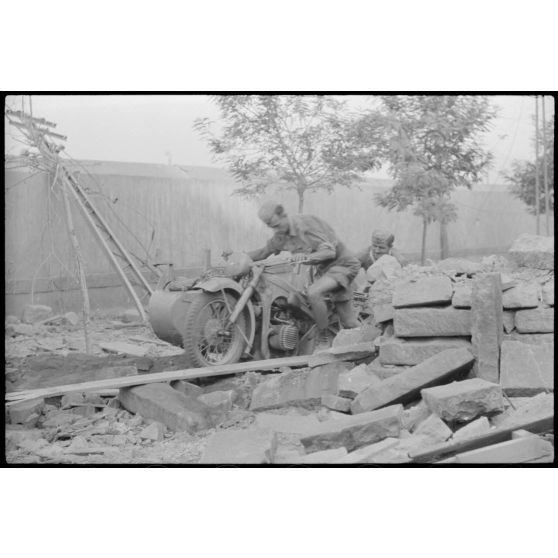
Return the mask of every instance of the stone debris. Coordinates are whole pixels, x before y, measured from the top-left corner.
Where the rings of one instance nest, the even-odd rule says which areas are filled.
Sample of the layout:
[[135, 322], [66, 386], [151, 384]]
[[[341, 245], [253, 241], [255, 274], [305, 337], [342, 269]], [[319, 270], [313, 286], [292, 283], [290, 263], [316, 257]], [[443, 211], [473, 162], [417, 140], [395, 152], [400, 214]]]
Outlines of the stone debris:
[[450, 306], [445, 308], [424, 307], [416, 308], [406, 308], [396, 309], [394, 313], [394, 325], [395, 335], [399, 337], [449, 337], [470, 336], [471, 332], [472, 318], [470, 310], [460, 309], [454, 308]]
[[505, 333], [511, 333], [515, 328], [515, 313], [512, 311], [504, 311], [503, 314], [502, 318], [503, 324], [503, 328]]
[[532, 308], [536, 308], [539, 304], [539, 286], [533, 282], [529, 284], [522, 284], [505, 291], [502, 296], [502, 303], [505, 310], [514, 310]]
[[306, 455], [299, 456], [291, 461], [289, 463], [296, 464], [309, 465], [314, 464], [318, 464], [339, 463], [347, 454], [347, 450], [343, 447], [339, 448], [331, 449], [316, 452]]
[[164, 425], [156, 421], [145, 427], [140, 433], [140, 438], [144, 439], [156, 441], [161, 441], [164, 436], [165, 429]]
[[376, 376], [381, 380], [385, 380], [394, 376], [409, 369], [411, 366], [395, 365], [382, 365], [379, 360], [379, 357], [371, 362], [367, 366], [368, 370]]
[[491, 418], [490, 420], [492, 425], [501, 428], [511, 427], [515, 425], [519, 425], [530, 420], [535, 420], [548, 414], [553, 413], [554, 409], [554, 394], [542, 393], [533, 397], [527, 398], [523, 403], [516, 406], [516, 408], [509, 407], [502, 413]]
[[520, 333], [554, 333], [554, 308], [547, 308], [539, 307], [531, 310], [520, 310], [515, 313], [515, 328]]
[[203, 394], [203, 388], [192, 383], [188, 382], [184, 380], [177, 380], [170, 382], [171, 387], [177, 390], [181, 393], [188, 396], [195, 398]]
[[465, 347], [471, 350], [472, 345], [467, 338], [436, 338], [416, 339], [408, 340], [396, 337], [394, 337], [381, 344], [379, 352], [379, 360], [381, 364], [401, 365], [414, 366], [441, 352], [448, 349]]
[[321, 402], [323, 406], [328, 408], [332, 410], [344, 413], [348, 413], [350, 410], [352, 400], [348, 398], [338, 396], [331, 394], [327, 394], [322, 396]]
[[479, 378], [453, 382], [449, 384], [423, 389], [421, 393], [423, 399], [432, 412], [447, 422], [468, 422], [480, 415], [504, 411], [502, 388], [499, 384], [488, 382]]
[[332, 342], [332, 348], [344, 347], [366, 343], [373, 342], [375, 338], [379, 336], [382, 332], [375, 326], [370, 324], [368, 325], [364, 325], [357, 328], [347, 329], [341, 329]]
[[343, 456], [332, 462], [336, 464], [356, 464], [369, 463], [371, 459], [385, 451], [396, 446], [399, 442], [398, 438], [390, 437], [376, 443], [362, 447]]
[[320, 425], [320, 421], [313, 415], [282, 415], [270, 413], [258, 413], [255, 420], [255, 427], [262, 429], [268, 429], [277, 433], [289, 434], [302, 436], [307, 434]]
[[433, 276], [431, 277], [424, 277], [417, 280], [398, 284], [394, 291], [392, 302], [394, 308], [399, 308], [445, 304], [450, 304], [453, 293], [453, 288], [450, 279], [445, 276]]
[[471, 308], [472, 302], [472, 285], [469, 283], [463, 283], [455, 285], [454, 292], [452, 299], [452, 306], [456, 308]]
[[554, 278], [553, 278], [544, 284], [541, 290], [542, 300], [543, 303], [550, 306], [554, 306], [554, 288], [555, 290]]
[[406, 403], [418, 398], [420, 392], [423, 388], [445, 382], [470, 369], [474, 359], [470, 351], [464, 348], [458, 349], [448, 349], [397, 375], [383, 381], [378, 386], [367, 389], [360, 393], [354, 401], [351, 408], [353, 414], [362, 413], [397, 403]]
[[529, 344], [518, 341], [503, 341], [501, 351], [500, 373], [502, 389], [509, 396], [531, 396], [544, 391], [553, 391], [554, 383], [554, 343], [545, 343], [538, 345]]
[[354, 399], [356, 396], [364, 390], [372, 386], [378, 385], [381, 381], [375, 373], [370, 370], [369, 366], [365, 364], [361, 364], [352, 369], [346, 370], [340, 373], [338, 379], [338, 395], [344, 398]]
[[244, 430], [235, 431], [229, 430], [215, 432], [208, 440], [200, 462], [202, 464], [266, 464], [273, 463], [277, 444], [277, 436], [273, 431], [266, 429], [253, 428]]
[[23, 424], [29, 421], [30, 417], [36, 416], [38, 419], [45, 405], [44, 399], [40, 399], [24, 400], [11, 405], [8, 409], [10, 422], [14, 424]]
[[444, 421], [434, 414], [431, 414], [414, 429], [414, 436], [416, 437], [421, 436], [429, 439], [429, 444], [435, 444], [444, 442], [450, 438], [454, 432], [446, 425]]
[[489, 431], [491, 427], [490, 423], [487, 417], [483, 416], [466, 425], [454, 432], [452, 437], [452, 441], [462, 440], [477, 436], [481, 434], [485, 433]]
[[343, 419], [324, 422], [310, 434], [302, 438], [301, 441], [307, 453], [336, 448], [345, 447], [349, 452], [362, 446], [371, 444], [388, 437], [397, 437], [401, 428], [401, 418], [403, 409], [401, 405], [394, 405], [383, 409]]
[[231, 410], [233, 406], [233, 401], [235, 398], [235, 392], [231, 389], [226, 391], [215, 391], [197, 396], [197, 399], [207, 406], [220, 411], [226, 412]]
[[394, 314], [394, 306], [390, 303], [378, 303], [371, 307], [373, 318], [375, 324], [381, 324], [388, 321], [393, 320]]
[[44, 305], [28, 305], [23, 309], [22, 320], [25, 324], [34, 324], [38, 322], [42, 321], [52, 316], [52, 308], [48, 306]]
[[419, 403], [403, 411], [402, 422], [402, 428], [409, 432], [413, 432], [420, 423], [429, 417], [432, 413], [424, 401], [421, 399]]
[[548, 237], [529, 234], [521, 234], [513, 243], [509, 251], [509, 256], [520, 266], [548, 270], [554, 270], [554, 237]]

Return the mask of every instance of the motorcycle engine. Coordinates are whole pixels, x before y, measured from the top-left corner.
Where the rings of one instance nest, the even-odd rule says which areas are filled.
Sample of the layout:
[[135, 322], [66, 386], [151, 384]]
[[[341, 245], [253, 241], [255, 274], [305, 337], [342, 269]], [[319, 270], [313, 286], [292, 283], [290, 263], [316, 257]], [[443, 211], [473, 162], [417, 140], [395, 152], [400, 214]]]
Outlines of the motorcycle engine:
[[297, 327], [293, 325], [280, 325], [278, 326], [273, 326], [272, 332], [268, 338], [268, 342], [271, 347], [277, 350], [288, 351], [295, 349], [298, 342], [299, 331]]

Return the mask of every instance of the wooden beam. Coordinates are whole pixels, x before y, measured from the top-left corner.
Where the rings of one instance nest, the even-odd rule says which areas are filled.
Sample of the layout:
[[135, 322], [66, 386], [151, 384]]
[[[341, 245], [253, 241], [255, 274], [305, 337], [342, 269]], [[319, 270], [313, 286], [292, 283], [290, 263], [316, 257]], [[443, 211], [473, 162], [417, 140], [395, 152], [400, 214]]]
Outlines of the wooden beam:
[[160, 382], [168, 382], [176, 380], [189, 380], [199, 378], [243, 373], [250, 371], [261, 371], [277, 369], [285, 366], [294, 367], [302, 367], [307, 365], [310, 355], [297, 356], [246, 362], [202, 368], [196, 368], [139, 375], [56, 386], [46, 388], [13, 392], [6, 394], [6, 401], [11, 402], [20, 401], [24, 399], [51, 397], [70, 393], [121, 388]]
[[522, 423], [515, 424], [509, 427], [497, 429], [486, 433], [476, 437], [447, 444], [441, 444], [425, 451], [410, 452], [410, 456], [413, 462], [434, 462], [458, 453], [475, 449], [510, 440], [513, 432], [521, 429], [536, 433], [544, 432], [553, 429], [554, 425], [554, 415], [552, 411], [535, 419], [532, 418]]

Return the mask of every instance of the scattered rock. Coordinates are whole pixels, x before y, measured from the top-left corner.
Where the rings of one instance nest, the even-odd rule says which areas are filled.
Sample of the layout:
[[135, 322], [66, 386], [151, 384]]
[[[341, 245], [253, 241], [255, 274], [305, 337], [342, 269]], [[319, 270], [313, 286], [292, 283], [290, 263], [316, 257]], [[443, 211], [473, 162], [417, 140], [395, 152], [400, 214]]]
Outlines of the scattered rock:
[[233, 405], [233, 401], [235, 397], [235, 392], [232, 390], [228, 390], [226, 391], [215, 391], [198, 396], [197, 399], [206, 405], [210, 407], [218, 410], [223, 412], [227, 412], [231, 410]]
[[459, 258], [447, 258], [436, 263], [435, 268], [439, 271], [451, 275], [466, 275], [470, 276], [482, 270], [482, 265], [478, 263], [465, 259]]
[[44, 399], [40, 398], [38, 399], [24, 400], [13, 404], [8, 407], [10, 421], [14, 424], [24, 424], [33, 415], [37, 415], [36, 419], [38, 419], [44, 407]]
[[406, 403], [418, 398], [421, 389], [444, 382], [459, 375], [469, 369], [475, 360], [470, 351], [464, 348], [459, 349], [448, 349], [397, 375], [383, 381], [379, 385], [362, 391], [353, 402], [351, 408], [353, 414], [361, 413], [397, 403]]
[[344, 397], [340, 397], [332, 394], [327, 394], [322, 396], [322, 400], [321, 401], [322, 405], [332, 410], [347, 413], [350, 411], [350, 406], [352, 400]]
[[157, 421], [154, 421], [140, 432], [140, 438], [145, 439], [156, 441], [161, 441], [164, 436], [165, 429], [164, 425]]
[[398, 337], [394, 337], [381, 344], [379, 352], [379, 359], [381, 364], [404, 365], [415, 365], [447, 349], [464, 347], [471, 350], [471, 343], [465, 338], [432, 338], [406, 340]]
[[76, 326], [79, 322], [80, 320], [78, 316], [75, 312], [70, 312], [64, 313], [64, 318], [66, 322], [73, 326]]
[[96, 406], [104, 406], [105, 404], [102, 398], [98, 394], [85, 392], [76, 392], [63, 395], [61, 399], [61, 409], [67, 409], [76, 406], [82, 406], [80, 405], [90, 404]]
[[19, 324], [20, 322], [20, 321], [16, 316], [12, 315], [8, 315], [7, 317], [6, 315], [5, 323], [6, 325], [10, 325]]
[[522, 234], [513, 243], [509, 251], [509, 256], [520, 266], [548, 270], [554, 270], [554, 237], [549, 237], [527, 234]]
[[358, 343], [358, 344], [333, 347], [328, 350], [331, 354], [342, 358], [346, 360], [355, 360], [367, 358], [375, 354], [376, 348], [374, 342], [367, 342], [365, 343]]
[[538, 307], [539, 302], [539, 286], [535, 283], [531, 283], [527, 284], [522, 284], [509, 289], [502, 294], [502, 303], [505, 310], [513, 310]]
[[138, 371], [143, 372], [148, 372], [153, 368], [154, 364], [154, 363], [153, 359], [145, 356], [141, 357], [136, 360], [136, 367]]
[[71, 407], [71, 412], [80, 416], [85, 417], [92, 417], [96, 413], [96, 409], [95, 405], [88, 403]]
[[277, 444], [276, 434], [272, 430], [254, 428], [236, 431], [229, 430], [216, 432], [209, 438], [200, 462], [202, 464], [262, 464], [273, 463]]
[[402, 428], [410, 432], [413, 432], [417, 426], [431, 415], [431, 411], [422, 399], [419, 403], [413, 406], [408, 409], [404, 410], [402, 417]]
[[452, 436], [452, 430], [446, 425], [444, 421], [435, 414], [431, 414], [415, 428], [414, 433], [417, 436], [423, 436], [429, 439], [431, 444], [433, 445], [444, 442]]
[[554, 394], [542, 393], [527, 399], [526, 402], [515, 409], [510, 407], [503, 413], [491, 418], [491, 424], [500, 428], [506, 428], [542, 417], [554, 412]]
[[54, 411], [56, 412], [49, 413], [42, 425], [45, 428], [56, 428], [60, 427], [67, 426], [78, 420], [78, 416], [73, 413], [65, 411]]
[[470, 310], [458, 309], [452, 307], [440, 308], [420, 307], [422, 308], [408, 308], [396, 309], [394, 315], [394, 327], [395, 335], [399, 337], [446, 337], [467, 336], [471, 336], [471, 322], [472, 318]]
[[171, 387], [177, 390], [181, 393], [188, 396], [196, 398], [203, 393], [203, 389], [199, 386], [184, 380], [176, 380], [171, 382], [170, 383]]
[[332, 345], [333, 348], [341, 347], [345, 347], [362, 343], [366, 343], [373, 342], [375, 338], [379, 336], [381, 332], [376, 326], [369, 324], [357, 328], [347, 329], [341, 329], [333, 340]]
[[[30, 324], [23, 323], [21, 324], [17, 324], [9, 325], [6, 332], [9, 336], [14, 337], [19, 335], [24, 336], [31, 336], [35, 335], [36, 331], [35, 327]], [[9, 327], [9, 332], [7, 331]]]
[[315, 415], [281, 415], [269, 413], [259, 413], [256, 417], [255, 424], [257, 428], [271, 430], [277, 433], [299, 435], [306, 435], [320, 424]]
[[396, 287], [393, 295], [392, 304], [395, 309], [400, 308], [431, 305], [446, 304], [450, 303], [452, 298], [453, 290], [451, 282], [449, 278], [445, 276], [432, 276], [421, 278], [415, 281], [408, 281], [399, 283]]
[[372, 311], [373, 319], [376, 324], [380, 324], [388, 321], [393, 320], [394, 314], [394, 306], [390, 303], [379, 303], [371, 306]]
[[503, 314], [502, 321], [503, 319], [503, 324], [504, 332], [507, 333], [511, 333], [515, 328], [515, 320], [514, 315], [516, 314], [512, 311], [504, 311]]
[[340, 373], [338, 379], [338, 394], [343, 398], [354, 398], [365, 389], [375, 385], [378, 385], [381, 381], [369, 368], [366, 364], [362, 364], [352, 369], [346, 370]]
[[44, 305], [26, 305], [23, 311], [22, 321], [27, 324], [34, 324], [40, 321], [44, 320], [48, 318], [52, 315], [52, 308], [48, 306]]
[[554, 381], [554, 343], [547, 343], [536, 345], [528, 344], [517, 341], [503, 341], [501, 349], [500, 376], [500, 382], [505, 393], [509, 396], [531, 396], [544, 391], [553, 391]]
[[316, 452], [300, 456], [294, 459], [291, 463], [296, 464], [304, 464], [308, 465], [313, 464], [320, 464], [337, 463], [339, 459], [344, 458], [347, 454], [347, 450], [343, 447], [339, 448], [331, 449]]
[[396, 438], [390, 437], [378, 442], [362, 447], [343, 456], [333, 462], [336, 464], [350, 464], [369, 463], [372, 458], [380, 454], [386, 450], [395, 447], [400, 441]]
[[542, 302], [547, 305], [554, 306], [554, 291], [555, 287], [554, 282], [554, 277], [551, 280], [544, 284], [541, 291], [542, 297]]
[[307, 453], [336, 448], [344, 447], [349, 451], [374, 443], [388, 437], [398, 437], [401, 426], [401, 418], [403, 409], [401, 405], [394, 405], [381, 410], [342, 419], [323, 422], [309, 435], [300, 439]]
[[485, 433], [490, 430], [490, 423], [487, 417], [483, 416], [466, 425], [453, 433], [452, 441], [457, 441], [466, 439], [480, 435]]
[[385, 380], [394, 376], [409, 369], [411, 366], [387, 365], [382, 365], [377, 357], [374, 361], [370, 362], [367, 366], [368, 370], [375, 375], [381, 380]]
[[431, 411], [447, 422], [467, 422], [480, 415], [503, 411], [504, 407], [502, 390], [501, 386], [478, 378], [474, 378], [444, 385], [423, 389], [420, 394]]
[[554, 333], [554, 312], [553, 308], [544, 308], [540, 307], [532, 310], [520, 310], [515, 313], [515, 324], [516, 330], [520, 333]]
[[121, 321], [125, 323], [131, 323], [141, 321], [141, 319], [137, 310], [138, 309], [126, 309], [119, 317], [120, 321]]

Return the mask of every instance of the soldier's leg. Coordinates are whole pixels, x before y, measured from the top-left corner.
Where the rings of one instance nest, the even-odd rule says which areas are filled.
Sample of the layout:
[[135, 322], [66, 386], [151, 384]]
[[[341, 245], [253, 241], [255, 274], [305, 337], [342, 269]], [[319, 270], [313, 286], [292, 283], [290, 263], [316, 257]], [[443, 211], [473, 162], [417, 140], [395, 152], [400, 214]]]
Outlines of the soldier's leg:
[[324, 299], [324, 295], [339, 286], [338, 282], [333, 278], [326, 276], [322, 276], [309, 286], [307, 291], [308, 299], [317, 326], [320, 331], [326, 331], [328, 324], [328, 313], [326, 303]]
[[340, 319], [342, 325], [346, 328], [355, 328], [360, 327], [361, 324], [358, 319], [357, 312], [355, 308], [352, 300], [345, 300], [341, 301], [336, 301], [335, 304], [337, 313]]

